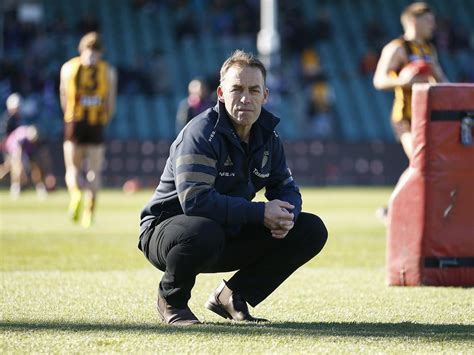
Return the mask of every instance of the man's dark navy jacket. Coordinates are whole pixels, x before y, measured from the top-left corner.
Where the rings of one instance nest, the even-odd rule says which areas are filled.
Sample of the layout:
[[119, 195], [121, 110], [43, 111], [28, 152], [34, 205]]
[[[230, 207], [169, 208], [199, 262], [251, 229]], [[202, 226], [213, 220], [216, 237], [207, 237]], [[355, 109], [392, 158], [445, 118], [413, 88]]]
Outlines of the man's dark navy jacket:
[[280, 120], [264, 109], [252, 127], [248, 146], [242, 143], [234, 130], [223, 103], [219, 102], [214, 108], [210, 108], [194, 118], [180, 133], [170, 148], [170, 154], [159, 184], [152, 198], [141, 213], [141, 222], [142, 230], [154, 220], [160, 221], [178, 214], [207, 217], [218, 222], [231, 234], [238, 232], [242, 224], [251, 223], [262, 224], [264, 219], [264, 202], [252, 202], [256, 192], [265, 187], [265, 195], [268, 200], [279, 199], [290, 203], [296, 207], [293, 211], [296, 219], [301, 210], [301, 196], [287, 165], [281, 140], [274, 129]]

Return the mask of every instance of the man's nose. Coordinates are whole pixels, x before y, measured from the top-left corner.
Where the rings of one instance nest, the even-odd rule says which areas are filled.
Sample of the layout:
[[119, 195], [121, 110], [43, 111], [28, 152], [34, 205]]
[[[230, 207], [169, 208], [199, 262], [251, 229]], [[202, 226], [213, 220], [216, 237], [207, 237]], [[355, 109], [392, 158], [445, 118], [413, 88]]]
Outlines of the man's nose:
[[240, 100], [242, 102], [240, 103], [248, 104], [250, 102], [249, 98], [249, 94], [247, 93], [243, 93]]

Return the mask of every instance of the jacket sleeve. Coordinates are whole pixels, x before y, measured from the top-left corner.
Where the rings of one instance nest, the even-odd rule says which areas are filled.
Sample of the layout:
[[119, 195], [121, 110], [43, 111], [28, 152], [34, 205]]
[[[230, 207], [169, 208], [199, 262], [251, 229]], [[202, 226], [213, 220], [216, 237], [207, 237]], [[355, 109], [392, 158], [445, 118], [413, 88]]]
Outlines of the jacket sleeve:
[[245, 199], [221, 194], [213, 186], [218, 173], [217, 168], [218, 157], [207, 138], [191, 132], [176, 146], [173, 165], [175, 184], [181, 206], [186, 215], [200, 216], [212, 219], [224, 225], [239, 225], [247, 223], [263, 223], [264, 207], [264, 202], [252, 202]]
[[287, 164], [283, 146], [279, 137], [276, 132], [273, 133], [273, 141], [272, 158], [271, 160], [272, 164], [269, 178], [267, 182], [265, 195], [268, 200], [272, 200], [277, 199], [288, 202], [295, 206], [291, 212], [294, 213], [294, 221], [296, 221], [302, 208], [302, 201], [300, 192], [298, 187], [294, 181], [292, 174]]

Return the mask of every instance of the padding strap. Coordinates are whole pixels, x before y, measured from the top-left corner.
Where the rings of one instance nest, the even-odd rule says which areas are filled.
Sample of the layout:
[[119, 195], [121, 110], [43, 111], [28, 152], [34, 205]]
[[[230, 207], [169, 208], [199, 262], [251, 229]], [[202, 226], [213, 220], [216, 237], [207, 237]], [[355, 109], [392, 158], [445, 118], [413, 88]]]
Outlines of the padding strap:
[[474, 267], [474, 257], [426, 257], [424, 260], [424, 268], [437, 268], [458, 267]]
[[469, 117], [474, 118], [474, 111], [468, 111], [446, 110], [437, 110], [431, 112], [431, 121], [459, 121], [466, 117]]

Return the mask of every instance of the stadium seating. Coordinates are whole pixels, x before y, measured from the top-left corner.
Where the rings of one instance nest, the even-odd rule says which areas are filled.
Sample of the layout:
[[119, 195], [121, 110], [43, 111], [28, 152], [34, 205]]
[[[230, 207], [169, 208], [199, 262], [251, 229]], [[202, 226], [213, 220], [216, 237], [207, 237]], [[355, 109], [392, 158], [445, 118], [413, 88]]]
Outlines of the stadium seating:
[[[147, 10], [134, 8], [131, 0], [84, 0], [78, 1], [42, 0], [46, 25], [53, 23], [58, 17], [62, 17], [69, 28], [74, 29], [82, 15], [92, 14], [96, 16], [107, 47], [106, 59], [116, 66], [133, 67], [138, 60], [147, 58], [157, 49], [161, 50], [167, 64], [172, 83], [170, 93], [157, 97], [140, 92], [124, 93], [119, 97], [117, 116], [109, 130], [110, 137], [120, 139], [165, 139], [174, 137], [174, 122], [177, 103], [186, 95], [187, 83], [195, 76], [208, 77], [217, 75], [220, 64], [233, 49], [240, 48], [256, 52], [255, 35], [214, 36], [208, 28], [209, 2], [198, 0], [187, 1], [200, 29], [196, 34], [177, 40], [175, 30], [178, 16], [167, 2], [153, 2], [155, 7]], [[400, 35], [399, 13], [411, 0], [363, 0], [359, 1], [341, 0], [326, 1], [320, 0], [304, 0], [294, 4], [300, 8], [306, 22], [315, 22], [317, 13], [324, 8], [330, 12], [331, 39], [310, 43], [318, 53], [329, 84], [335, 92], [335, 115], [337, 132], [332, 139], [348, 142], [362, 142], [371, 141], [394, 142], [393, 136], [388, 119], [391, 105], [391, 93], [379, 92], [373, 88], [371, 76], [362, 74], [359, 69], [360, 59], [371, 45], [366, 36], [367, 23], [376, 18], [382, 25], [388, 39]], [[303, 124], [306, 113], [305, 106], [310, 96], [302, 97], [303, 85], [290, 75], [287, 84], [291, 88], [273, 108], [278, 115], [285, 118], [281, 126], [282, 134], [291, 139], [306, 138]], [[458, 0], [455, 7], [442, 0], [429, 1], [438, 13], [453, 19], [470, 33], [474, 33], [474, 3], [470, 0]], [[473, 52], [459, 51], [453, 55], [440, 51], [440, 61], [448, 76], [453, 81], [459, 80], [463, 73], [462, 68], [472, 67]], [[58, 57], [50, 63], [49, 72], [58, 72], [60, 64], [77, 53], [78, 33], [72, 32], [65, 36], [64, 48], [58, 51]], [[284, 21], [286, 14], [280, 11], [280, 24]], [[146, 66], [141, 68], [147, 74]]]

